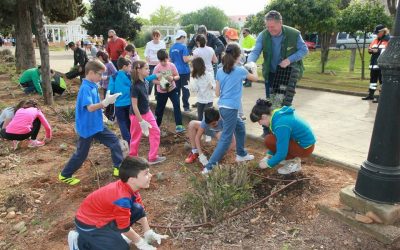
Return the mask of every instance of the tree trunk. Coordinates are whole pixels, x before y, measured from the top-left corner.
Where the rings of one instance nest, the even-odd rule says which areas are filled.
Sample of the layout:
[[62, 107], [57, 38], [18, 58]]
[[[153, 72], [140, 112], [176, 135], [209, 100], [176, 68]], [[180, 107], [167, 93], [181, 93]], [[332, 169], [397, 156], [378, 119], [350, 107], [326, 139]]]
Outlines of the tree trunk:
[[390, 15], [394, 17], [396, 13], [396, 0], [387, 0], [387, 4]]
[[49, 55], [48, 42], [45, 34], [44, 23], [44, 17], [42, 8], [39, 0], [34, 0], [33, 3], [32, 10], [35, 24], [38, 36], [37, 39], [38, 41], [41, 60], [41, 71], [42, 83], [43, 93], [45, 104], [49, 105], [53, 105], [53, 97], [51, 83], [49, 59]]
[[16, 49], [15, 53], [16, 59], [16, 69], [19, 71], [28, 69], [36, 66], [35, 53], [32, 40], [32, 31], [31, 16], [29, 8], [29, 0], [17, 0], [17, 8], [16, 27], [15, 31], [16, 41]]
[[349, 70], [350, 72], [354, 72], [356, 57], [356, 49], [351, 49], [351, 54], [350, 61]]
[[320, 38], [321, 44], [321, 73], [325, 73], [325, 67], [328, 60], [329, 51], [330, 39], [331, 36], [330, 33], [325, 32], [323, 33], [322, 33]]

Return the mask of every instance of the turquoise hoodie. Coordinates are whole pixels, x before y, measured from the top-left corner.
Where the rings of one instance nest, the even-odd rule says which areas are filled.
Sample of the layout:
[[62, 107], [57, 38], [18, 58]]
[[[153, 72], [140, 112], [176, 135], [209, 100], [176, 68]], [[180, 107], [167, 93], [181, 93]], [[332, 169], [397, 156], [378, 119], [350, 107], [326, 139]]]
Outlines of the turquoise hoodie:
[[316, 140], [315, 136], [311, 128], [308, 123], [301, 118], [296, 115], [294, 107], [288, 106], [283, 107], [274, 111], [271, 118], [270, 129], [275, 136], [277, 141], [276, 152], [271, 159], [268, 160], [268, 164], [271, 168], [275, 166], [285, 159], [288, 153], [289, 141], [292, 139], [298, 143], [302, 148], [307, 148], [315, 144]]
[[128, 106], [131, 105], [130, 91], [131, 87], [131, 80], [130, 75], [126, 72], [120, 69], [117, 73], [110, 77], [110, 79], [108, 89], [110, 92], [110, 94], [121, 93], [123, 94], [119, 97], [118, 97], [115, 103], [115, 106], [118, 107]]

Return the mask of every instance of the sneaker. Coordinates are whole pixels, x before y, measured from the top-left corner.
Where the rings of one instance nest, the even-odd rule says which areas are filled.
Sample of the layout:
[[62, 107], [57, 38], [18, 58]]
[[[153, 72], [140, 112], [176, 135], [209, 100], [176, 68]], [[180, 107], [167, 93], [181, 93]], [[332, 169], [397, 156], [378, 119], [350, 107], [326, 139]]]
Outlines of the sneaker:
[[364, 100], [374, 100], [374, 97], [370, 95], [367, 96], [360, 99]]
[[149, 165], [154, 165], [162, 162], [166, 160], [166, 157], [160, 156], [159, 155], [156, 159], [152, 160], [150, 160], [148, 161]]
[[61, 175], [61, 172], [58, 177], [58, 179], [62, 182], [63, 182], [72, 186], [73, 185], [75, 185], [79, 183], [80, 181], [80, 180], [74, 177], [72, 177], [68, 178]]
[[184, 108], [184, 112], [191, 112], [191, 109], [189, 108]]
[[13, 147], [13, 149], [14, 151], [18, 149], [20, 141], [14, 140], [12, 141]]
[[200, 154], [196, 153], [191, 152], [187, 158], [185, 159], [185, 163], [192, 163], [196, 161], [199, 155]]
[[185, 131], [185, 127], [184, 129], [183, 125], [177, 125], [176, 127], [176, 131], [175, 129], [176, 133], [181, 133]]
[[28, 144], [28, 146], [29, 148], [40, 147], [45, 145], [45, 142], [44, 141], [34, 140], [30, 140]]
[[203, 170], [201, 172], [202, 175], [207, 175], [213, 170], [208, 170], [207, 168], [203, 168]]
[[78, 245], [78, 241], [79, 233], [77, 231], [73, 230], [69, 231], [68, 237], [68, 241], [69, 249], [72, 250], [79, 250]]
[[301, 170], [301, 159], [297, 157], [291, 160], [286, 160], [285, 165], [282, 167], [278, 169], [278, 173], [283, 175], [287, 175], [292, 173], [297, 172]]
[[248, 154], [244, 156], [242, 156], [236, 155], [236, 162], [239, 162], [250, 161], [254, 159], [254, 155]]
[[118, 167], [114, 167], [113, 170], [113, 176], [115, 177], [119, 177], [119, 168]]

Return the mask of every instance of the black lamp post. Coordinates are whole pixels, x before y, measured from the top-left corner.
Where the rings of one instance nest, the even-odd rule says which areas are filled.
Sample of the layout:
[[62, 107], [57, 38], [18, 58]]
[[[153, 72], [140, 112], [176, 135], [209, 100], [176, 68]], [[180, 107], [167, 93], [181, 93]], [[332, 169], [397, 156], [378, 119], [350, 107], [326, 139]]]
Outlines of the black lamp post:
[[367, 160], [362, 165], [357, 178], [354, 192], [358, 195], [364, 198], [375, 202], [392, 204], [400, 201], [400, 12], [400, 0], [397, 5], [397, 10], [395, 19], [394, 32], [387, 48], [378, 60], [379, 66], [382, 72], [383, 87], [381, 92]]

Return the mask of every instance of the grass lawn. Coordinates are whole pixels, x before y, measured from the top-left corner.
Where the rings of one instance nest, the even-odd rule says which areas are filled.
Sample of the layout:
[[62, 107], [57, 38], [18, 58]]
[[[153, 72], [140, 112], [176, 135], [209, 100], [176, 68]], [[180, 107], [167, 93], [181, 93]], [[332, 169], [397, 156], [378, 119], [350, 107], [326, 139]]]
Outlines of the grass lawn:
[[[354, 72], [349, 72], [350, 55], [352, 51], [348, 50], [331, 50], [329, 53], [329, 59], [324, 74], [319, 73], [321, 69], [320, 60], [320, 50], [312, 51], [305, 57], [304, 61], [305, 69], [303, 77], [299, 83], [299, 85], [303, 86], [316, 87], [320, 88], [355, 92], [366, 93], [369, 85], [369, 70], [368, 68], [370, 56], [366, 51], [365, 62], [365, 72], [366, 80], [361, 80], [361, 60], [357, 50], [355, 69]], [[144, 59], [144, 48], [136, 48], [141, 58]], [[257, 62], [258, 66], [262, 64], [263, 60], [261, 55]], [[261, 77], [261, 66], [259, 68], [259, 74]]]

